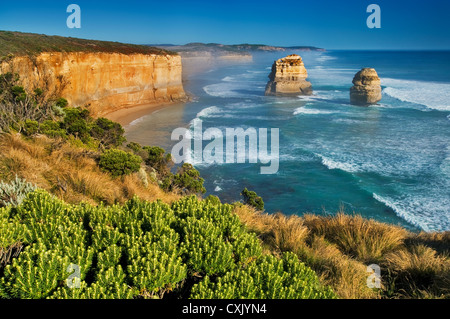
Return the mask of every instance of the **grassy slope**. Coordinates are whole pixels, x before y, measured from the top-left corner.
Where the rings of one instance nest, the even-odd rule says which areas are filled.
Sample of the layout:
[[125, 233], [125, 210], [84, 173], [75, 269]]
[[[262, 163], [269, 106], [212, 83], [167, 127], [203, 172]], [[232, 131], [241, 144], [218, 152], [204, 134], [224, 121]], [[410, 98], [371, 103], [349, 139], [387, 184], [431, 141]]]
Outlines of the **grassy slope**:
[[[273, 215], [263, 214], [245, 206], [235, 208], [235, 212], [249, 229], [259, 235], [268, 250], [282, 252], [294, 252], [303, 261], [320, 275], [323, 283], [331, 286], [341, 298], [450, 298], [450, 232], [432, 233], [411, 233], [400, 227], [345, 214], [341, 212], [334, 217], [324, 217], [312, 215], [298, 216]], [[367, 288], [367, 266], [374, 263], [381, 267], [382, 291]]]
[[[71, 145], [61, 140], [49, 139], [43, 135], [28, 141], [19, 134], [2, 134], [0, 138], [0, 180], [7, 181], [12, 180], [16, 175], [23, 178], [41, 188], [51, 192], [72, 205], [84, 201], [94, 204], [100, 202], [108, 204], [123, 203], [136, 195], [143, 199], [152, 201], [158, 199], [170, 203], [180, 198], [180, 196], [162, 191], [157, 184], [151, 182], [151, 178], [144, 173], [137, 173], [121, 178], [114, 178], [99, 169], [97, 162], [100, 153]], [[144, 178], [149, 182], [146, 188]]]
[[123, 43], [92, 40], [81, 39], [68, 37], [52, 36], [38, 34], [4, 31], [0, 31], [0, 57], [5, 57], [11, 54], [16, 56], [29, 55], [33, 56], [43, 52], [100, 52], [111, 53], [134, 54], [169, 54], [173, 55], [177, 53], [143, 45], [123, 44]]

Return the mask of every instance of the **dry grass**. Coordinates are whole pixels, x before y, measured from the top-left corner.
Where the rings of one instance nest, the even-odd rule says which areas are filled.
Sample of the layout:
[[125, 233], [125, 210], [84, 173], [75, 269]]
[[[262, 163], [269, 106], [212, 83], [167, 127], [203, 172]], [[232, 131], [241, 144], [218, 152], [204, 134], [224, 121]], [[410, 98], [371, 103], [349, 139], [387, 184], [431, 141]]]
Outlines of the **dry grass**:
[[249, 230], [255, 232], [260, 238], [268, 249], [276, 254], [285, 251], [291, 251], [297, 254], [301, 260], [318, 273], [323, 284], [330, 285], [339, 296], [346, 299], [367, 298], [376, 298], [379, 294], [366, 287], [367, 274], [365, 265], [347, 256], [340, 251], [337, 246], [328, 242], [324, 237], [313, 235], [305, 224], [303, 218], [296, 216], [287, 216], [280, 214], [271, 215], [262, 213], [257, 211], [253, 208], [243, 205], [236, 206], [234, 211]]
[[[312, 215], [296, 216], [272, 215], [264, 214], [244, 205], [235, 207], [235, 212], [248, 229], [256, 233], [270, 251], [276, 254], [282, 251], [291, 251], [297, 254], [301, 260], [317, 272], [323, 284], [330, 285], [341, 298], [350, 299], [381, 298], [434, 298], [449, 297], [450, 277], [448, 252], [450, 233], [427, 233], [413, 234], [400, 227], [365, 219], [360, 216], [346, 215], [341, 211], [335, 216], [324, 217]], [[382, 289], [373, 289], [366, 287], [369, 274], [366, 267], [374, 262], [381, 265]]]
[[297, 252], [298, 257], [318, 273], [323, 283], [331, 286], [340, 297], [344, 299], [368, 299], [379, 298], [379, 291], [367, 288], [367, 279], [368, 275], [366, 265], [342, 253], [336, 245], [330, 243], [323, 237], [313, 235], [308, 245], [304, 245], [302, 249]]
[[97, 164], [98, 153], [85, 149], [73, 146], [61, 140], [50, 139], [44, 136], [37, 137], [32, 140], [26, 140], [19, 134], [2, 134], [0, 138], [0, 180], [12, 180], [16, 175], [34, 184], [55, 194], [69, 203], [77, 203], [84, 201], [94, 204], [101, 202], [108, 204], [122, 203], [136, 195], [144, 199], [152, 201], [158, 199], [169, 203], [179, 199], [178, 195], [162, 191], [159, 186], [151, 183], [145, 183], [142, 179], [142, 172], [120, 178], [115, 179], [100, 170]]
[[368, 263], [377, 262], [381, 260], [385, 254], [395, 250], [403, 244], [408, 234], [406, 230], [400, 227], [365, 219], [358, 215], [354, 216], [347, 215], [340, 211], [335, 217], [326, 217], [311, 215], [304, 215], [303, 218], [305, 224], [312, 233], [320, 236], [324, 236], [327, 240], [336, 244], [345, 253], [363, 262]]
[[296, 251], [303, 245], [308, 233], [308, 229], [304, 226], [300, 217], [296, 216], [288, 216], [281, 214], [275, 214], [271, 215], [261, 213], [254, 209], [244, 205], [235, 207], [235, 212], [240, 218], [243, 223], [252, 231], [258, 234], [263, 240], [267, 244], [274, 250], [274, 249], [280, 252], [289, 251]]
[[438, 298], [450, 297], [450, 258], [446, 255], [440, 255], [433, 249], [424, 245], [412, 245], [399, 251], [388, 254], [384, 262], [385, 267], [391, 270], [391, 274], [397, 293], [405, 297]]

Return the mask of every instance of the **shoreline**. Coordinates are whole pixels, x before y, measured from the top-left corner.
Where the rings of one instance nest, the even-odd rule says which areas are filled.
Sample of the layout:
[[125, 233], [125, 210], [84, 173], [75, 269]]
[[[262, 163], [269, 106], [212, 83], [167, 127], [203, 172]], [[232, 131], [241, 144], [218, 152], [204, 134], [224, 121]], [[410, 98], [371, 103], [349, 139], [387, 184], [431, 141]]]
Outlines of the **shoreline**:
[[[230, 64], [245, 63], [249, 63], [253, 62], [253, 57], [251, 56], [242, 56], [237, 57], [231, 56], [220, 57], [208, 56], [204, 56], [182, 57], [183, 76], [183, 88], [186, 81], [188, 81], [191, 76], [199, 73], [203, 73], [214, 68], [215, 67]], [[149, 115], [159, 110], [172, 105], [176, 105], [180, 103], [186, 103], [192, 100], [194, 96], [190, 93], [186, 91], [186, 98], [185, 100], [158, 102], [147, 104], [139, 104], [126, 107], [119, 109], [103, 115], [103, 117], [120, 124], [124, 127], [134, 121], [144, 116]]]
[[157, 103], [145, 104], [136, 105], [125, 108], [120, 109], [109, 113], [103, 116], [105, 118], [118, 123], [124, 127], [128, 125], [134, 121], [142, 117], [153, 113], [164, 108], [181, 103], [185, 103], [189, 100], [185, 101], [160, 102]]

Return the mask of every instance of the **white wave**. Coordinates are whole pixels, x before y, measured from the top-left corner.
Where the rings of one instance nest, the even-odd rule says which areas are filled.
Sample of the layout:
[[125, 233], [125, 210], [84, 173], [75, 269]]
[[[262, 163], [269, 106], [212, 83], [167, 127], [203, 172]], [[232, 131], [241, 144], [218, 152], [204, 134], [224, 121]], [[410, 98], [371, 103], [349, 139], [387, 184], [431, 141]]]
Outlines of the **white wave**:
[[382, 78], [382, 85], [387, 87], [382, 92], [401, 101], [418, 104], [425, 106], [428, 108], [443, 111], [450, 111], [450, 84], [446, 83], [440, 83], [409, 80], [402, 80], [387, 78]]
[[212, 106], [207, 108], [206, 108], [199, 112], [196, 117], [199, 118], [206, 118], [211, 116], [212, 115], [219, 113], [221, 113], [221, 111], [218, 107], [214, 106]]
[[414, 215], [407, 211], [401, 208], [391, 199], [385, 198], [376, 194], [377, 193], [373, 193], [373, 198], [387, 206], [393, 210], [396, 214], [396, 215], [405, 220], [411, 224], [424, 230], [424, 225], [420, 225], [422, 224], [417, 220], [416, 219]]
[[235, 78], [231, 76], [227, 76], [223, 78], [222, 81], [227, 82], [234, 82], [235, 80]]
[[381, 196], [373, 192], [373, 198], [389, 207], [401, 218], [427, 232], [436, 231], [447, 231], [450, 229], [449, 210], [450, 200], [436, 201], [437, 200], [418, 196], [406, 196], [402, 198], [395, 199]]
[[145, 117], [144, 115], [143, 117], [141, 117], [133, 121], [128, 124], [129, 127], [134, 126], [144, 121]]
[[302, 101], [315, 101], [319, 99], [327, 99], [327, 97], [326, 96], [318, 95], [313, 95], [309, 96], [298, 96], [298, 98]]
[[366, 122], [366, 121], [358, 119], [340, 118], [336, 119], [331, 120], [336, 123], [354, 124], [360, 124]]
[[232, 89], [234, 88], [234, 86], [226, 85], [229, 83], [221, 83], [217, 84], [213, 84], [203, 87], [203, 89], [208, 95], [216, 97], [227, 97], [234, 96], [235, 94]]
[[214, 191], [217, 192], [219, 192], [223, 189], [219, 186], [216, 186]]
[[328, 114], [332, 114], [336, 112], [316, 109], [304, 107], [300, 107], [296, 109], [295, 109], [293, 113], [293, 115], [305, 114], [309, 115]]
[[227, 98], [246, 98], [258, 96], [254, 94], [242, 93], [237, 92], [237, 90], [247, 89], [251, 90], [254, 89], [255, 83], [260, 83], [259, 81], [253, 82], [249, 81], [241, 82], [231, 81], [233, 82], [223, 82], [215, 84], [208, 85], [202, 88], [208, 95], [216, 97]]
[[360, 169], [357, 165], [350, 163], [344, 163], [333, 160], [332, 159], [319, 154], [315, 154], [320, 157], [323, 165], [330, 169], [338, 169], [351, 173], [355, 173], [360, 171]]

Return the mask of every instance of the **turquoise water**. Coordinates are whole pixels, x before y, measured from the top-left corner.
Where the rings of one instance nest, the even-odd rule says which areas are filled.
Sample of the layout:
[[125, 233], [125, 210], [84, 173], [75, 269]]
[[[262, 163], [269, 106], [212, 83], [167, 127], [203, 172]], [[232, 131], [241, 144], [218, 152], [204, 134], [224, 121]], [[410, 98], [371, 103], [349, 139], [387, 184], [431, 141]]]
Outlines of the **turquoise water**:
[[[203, 120], [203, 128], [216, 127], [220, 129], [241, 127], [280, 128], [280, 167], [277, 175], [260, 175], [261, 164], [224, 164], [216, 165], [195, 164], [203, 176], [209, 194], [213, 194], [228, 202], [239, 200], [242, 189], [246, 187], [257, 192], [264, 199], [267, 212], [333, 214], [343, 207], [347, 213], [355, 212], [369, 218], [404, 226], [412, 230], [441, 231], [450, 229], [450, 52], [388, 52], [333, 51], [329, 52], [296, 52], [303, 57], [315, 95], [308, 97], [264, 97], [264, 90], [273, 61], [287, 53], [267, 53], [255, 55], [253, 63], [224, 66], [190, 77], [184, 88], [196, 96], [195, 101], [182, 105], [175, 105], [138, 119], [125, 127], [128, 139], [148, 145], [158, 145], [170, 150], [176, 142], [170, 140], [171, 131], [177, 127], [190, 127], [195, 118]], [[349, 91], [354, 74], [363, 67], [375, 67], [382, 81], [383, 98], [378, 105], [366, 108], [349, 105]]]

